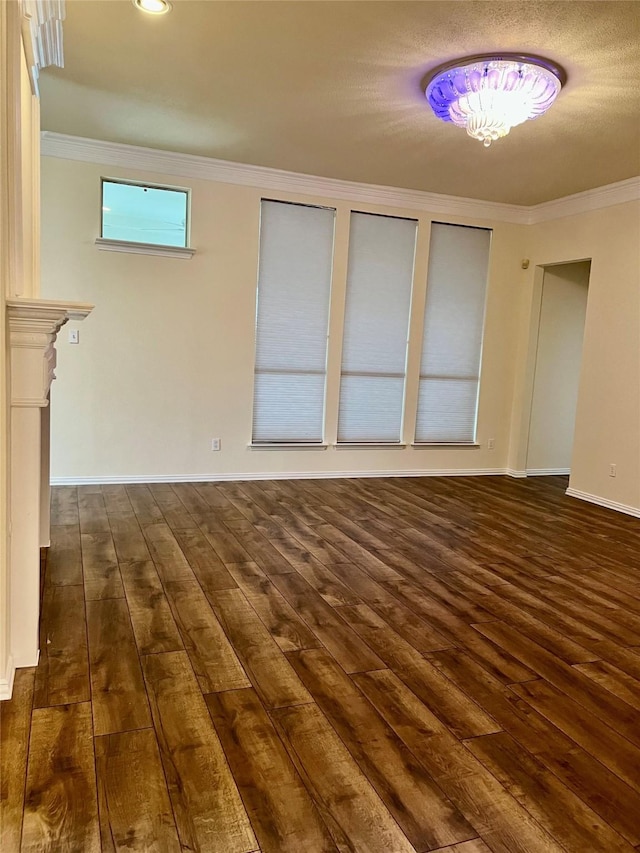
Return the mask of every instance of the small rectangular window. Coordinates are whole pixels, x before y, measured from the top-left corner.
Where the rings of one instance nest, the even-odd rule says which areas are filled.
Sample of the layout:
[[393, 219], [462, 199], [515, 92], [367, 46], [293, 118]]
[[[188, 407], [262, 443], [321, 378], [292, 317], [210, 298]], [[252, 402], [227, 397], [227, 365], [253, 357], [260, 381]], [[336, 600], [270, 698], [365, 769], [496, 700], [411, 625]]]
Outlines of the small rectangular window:
[[102, 220], [101, 237], [105, 239], [165, 246], [188, 247], [188, 210], [189, 190], [102, 179]]

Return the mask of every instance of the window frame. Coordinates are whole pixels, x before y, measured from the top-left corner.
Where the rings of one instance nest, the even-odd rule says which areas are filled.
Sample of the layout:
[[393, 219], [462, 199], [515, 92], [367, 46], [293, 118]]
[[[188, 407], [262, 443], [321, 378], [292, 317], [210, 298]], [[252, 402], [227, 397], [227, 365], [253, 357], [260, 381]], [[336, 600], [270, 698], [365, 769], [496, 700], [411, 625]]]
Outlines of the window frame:
[[[471, 225], [464, 223], [448, 222], [433, 218], [429, 223], [429, 248], [427, 258], [427, 272], [425, 298], [420, 339], [420, 361], [418, 365], [418, 383], [416, 401], [416, 419], [411, 447], [416, 449], [434, 447], [477, 448], [481, 446], [478, 440], [478, 422], [482, 379], [486, 324], [491, 279], [490, 275], [494, 236], [494, 227]], [[425, 341], [426, 313], [429, 295], [429, 264], [431, 257], [431, 234], [434, 225], [438, 225], [463, 228], [488, 232], [489, 238], [483, 307], [480, 327], [481, 333], [478, 360], [477, 390], [476, 393], [472, 439], [463, 441], [449, 440], [420, 440], [417, 436], [419, 407], [420, 403], [420, 384], [422, 380], [430, 378], [422, 375], [422, 357]]]
[[[403, 215], [392, 213], [383, 213], [352, 207], [349, 210], [349, 239], [345, 277], [345, 297], [343, 305], [343, 321], [341, 347], [341, 357], [338, 378], [338, 432], [335, 443], [335, 448], [403, 448], [407, 446], [405, 439], [405, 426], [407, 415], [407, 396], [409, 373], [410, 332], [415, 304], [416, 280], [416, 266], [421, 219], [417, 216]], [[410, 288], [405, 341], [404, 372], [395, 378], [402, 378], [403, 386], [400, 413], [399, 434], [398, 439], [348, 440], [339, 438], [340, 406], [343, 376], [354, 375], [354, 373], [343, 369], [344, 355], [345, 329], [349, 291], [349, 267], [351, 260], [351, 226], [354, 214], [415, 223], [415, 232], [412, 265], [412, 274]], [[383, 372], [372, 372], [358, 374], [375, 377], [388, 375]]]
[[[258, 439], [254, 438], [253, 415], [255, 404], [256, 356], [254, 352], [252, 400], [252, 423], [251, 434], [247, 447], [252, 450], [299, 450], [400, 449], [411, 448], [416, 450], [441, 447], [464, 449], [479, 448], [478, 433], [484, 364], [486, 324], [490, 293], [495, 229], [491, 227], [417, 216], [408, 211], [401, 213], [384, 213], [350, 205], [346, 208], [336, 205], [264, 194], [259, 197], [260, 208], [266, 202], [299, 207], [332, 211], [334, 216], [333, 242], [328, 300], [328, 321], [325, 353], [322, 437], [310, 440], [272, 439]], [[347, 305], [349, 265], [351, 258], [351, 240], [344, 244], [345, 234], [350, 234], [350, 223], [354, 214], [411, 222], [416, 226], [404, 363], [403, 389], [399, 440], [340, 440], [334, 432], [339, 426], [341, 385], [343, 378], [343, 353]], [[479, 346], [475, 401], [473, 416], [473, 436], [469, 439], [444, 438], [432, 440], [420, 440], [417, 435], [421, 383], [423, 379], [421, 363], [425, 339], [426, 310], [429, 296], [429, 269], [432, 249], [430, 237], [425, 243], [425, 229], [430, 233], [435, 225], [469, 229], [488, 233], [488, 240]], [[254, 345], [256, 344], [261, 253], [262, 214], [260, 214], [258, 236]], [[336, 252], [339, 245], [346, 254], [338, 268], [340, 279], [336, 284]], [[418, 263], [421, 241], [425, 252], [423, 273]], [[332, 333], [333, 315], [340, 315], [340, 321]], [[339, 328], [339, 347], [333, 336]], [[329, 422], [327, 422], [329, 395], [331, 399]]]
[[[96, 241], [100, 249], [112, 248], [116, 251], [126, 251], [126, 246], [137, 247], [139, 253], [162, 254], [191, 257], [194, 252], [191, 246], [191, 188], [159, 184], [123, 178], [115, 178], [101, 175], [100, 182], [100, 234]], [[185, 211], [184, 245], [176, 245], [128, 240], [119, 238], [104, 237], [104, 188], [105, 183], [139, 187], [157, 190], [182, 193], [186, 196]], [[150, 252], [144, 252], [143, 248], [148, 248]]]
[[[329, 371], [330, 332], [332, 308], [333, 304], [337, 223], [338, 219], [338, 207], [332, 205], [280, 198], [265, 195], [259, 198], [259, 218], [255, 296], [255, 315], [253, 335], [254, 352], [253, 359], [251, 425], [251, 436], [247, 446], [253, 450], [294, 450], [298, 449], [325, 450], [329, 447], [326, 439], [327, 419], [327, 395]], [[327, 322], [325, 342], [324, 370], [322, 374], [324, 378], [322, 404], [321, 439], [256, 439], [254, 434], [255, 426], [254, 422], [256, 401], [256, 376], [260, 372], [257, 367], [257, 355], [259, 312], [262, 233], [263, 225], [263, 212], [265, 203], [272, 203], [332, 212], [333, 216], [332, 237], [327, 306]], [[274, 371], [284, 375], [297, 371]]]

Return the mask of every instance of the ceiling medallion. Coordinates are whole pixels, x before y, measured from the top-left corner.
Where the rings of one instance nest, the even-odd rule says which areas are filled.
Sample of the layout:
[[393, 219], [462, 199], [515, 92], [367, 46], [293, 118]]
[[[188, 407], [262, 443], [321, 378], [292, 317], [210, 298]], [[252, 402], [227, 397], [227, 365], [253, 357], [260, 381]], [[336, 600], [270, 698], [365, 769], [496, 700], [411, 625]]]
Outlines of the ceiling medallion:
[[440, 66], [429, 73], [425, 81], [425, 93], [432, 110], [438, 118], [464, 128], [470, 136], [481, 141], [486, 148], [495, 140], [507, 135], [511, 128], [545, 113], [552, 105], [566, 80], [566, 74], [561, 67], [550, 61], [539, 57], [519, 54], [502, 53], [465, 57]]

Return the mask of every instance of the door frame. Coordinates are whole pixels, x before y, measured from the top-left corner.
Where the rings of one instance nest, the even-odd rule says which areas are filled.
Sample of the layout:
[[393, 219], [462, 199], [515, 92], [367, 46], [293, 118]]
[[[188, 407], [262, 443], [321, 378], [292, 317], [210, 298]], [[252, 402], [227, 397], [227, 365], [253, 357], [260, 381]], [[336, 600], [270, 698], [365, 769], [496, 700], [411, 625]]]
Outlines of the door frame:
[[[592, 263], [592, 257], [582, 257], [550, 262], [535, 266], [532, 291], [529, 308], [529, 319], [520, 412], [520, 425], [516, 440], [515, 465], [508, 471], [512, 476], [519, 477], [536, 476], [527, 473], [527, 463], [533, 407], [534, 388], [539, 342], [540, 327], [545, 271], [554, 267], [587, 262]], [[588, 310], [588, 294], [587, 296], [587, 312]]]

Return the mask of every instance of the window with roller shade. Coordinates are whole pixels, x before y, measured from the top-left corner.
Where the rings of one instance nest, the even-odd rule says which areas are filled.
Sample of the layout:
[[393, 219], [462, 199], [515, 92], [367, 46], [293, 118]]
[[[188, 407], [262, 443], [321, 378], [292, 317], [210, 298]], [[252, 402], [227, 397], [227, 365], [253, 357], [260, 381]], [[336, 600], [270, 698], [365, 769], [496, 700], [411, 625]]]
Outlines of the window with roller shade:
[[475, 443], [480, 370], [491, 231], [479, 228], [432, 223], [431, 235], [415, 443]]
[[348, 270], [339, 406], [338, 443], [399, 443], [401, 439], [408, 333], [417, 229], [417, 222], [412, 220], [353, 212], [351, 216]]
[[258, 282], [253, 422], [252, 444], [293, 443], [308, 444], [321, 443], [323, 439], [328, 326], [333, 250], [335, 210], [266, 200], [261, 204], [260, 249]]

